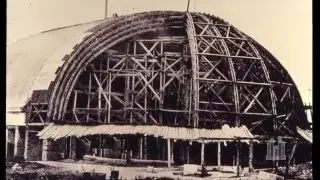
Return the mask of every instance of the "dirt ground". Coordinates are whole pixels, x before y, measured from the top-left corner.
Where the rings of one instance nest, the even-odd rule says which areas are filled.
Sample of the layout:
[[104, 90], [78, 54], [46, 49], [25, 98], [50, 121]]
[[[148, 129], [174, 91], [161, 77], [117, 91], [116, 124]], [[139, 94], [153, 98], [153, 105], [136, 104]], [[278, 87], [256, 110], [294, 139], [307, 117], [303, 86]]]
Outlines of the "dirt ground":
[[[29, 162], [19, 163], [20, 169], [12, 170], [14, 163], [7, 163], [7, 167], [6, 169], [7, 175], [7, 179], [34, 179], [32, 180], [43, 179], [88, 179], [83, 176], [84, 173], [96, 174], [100, 177], [92, 179], [105, 179], [105, 175], [113, 171], [119, 171], [119, 175], [121, 179], [174, 179], [187, 180], [191, 179], [196, 180], [211, 179], [216, 180], [220, 179], [245, 180], [255, 180], [262, 179], [258, 177], [258, 173], [253, 173], [244, 177], [236, 177], [236, 173], [209, 172], [210, 176], [205, 178], [176, 175], [173, 173], [175, 169], [168, 170], [167, 168], [152, 168], [152, 172], [150, 172], [150, 168], [144, 167], [119, 167], [97, 164], [89, 164], [85, 162], [66, 162], [44, 161], [39, 161], [35, 162]], [[53, 178], [33, 178], [39, 176], [49, 176], [48, 173]], [[27, 177], [26, 176], [27, 173], [29, 178], [18, 178], [21, 176]], [[305, 179], [312, 179], [310, 178], [302, 178]]]
[[[23, 164], [19, 164], [23, 168], [20, 171], [21, 174], [31, 173], [40, 174], [45, 174], [49, 172], [52, 174], [59, 174], [63, 175], [68, 174], [73, 174], [71, 173], [77, 174], [74, 176], [79, 176], [79, 174], [83, 174], [85, 172], [102, 174], [110, 172], [112, 170], [119, 171], [120, 179], [151, 179], [149, 178], [158, 179], [162, 179], [166, 177], [165, 179], [182, 179], [180, 180], [189, 179], [199, 180], [208, 179], [241, 179], [234, 176], [236, 175], [230, 173], [222, 174], [220, 173], [218, 177], [213, 177], [218, 175], [213, 173], [212, 177], [203, 178], [199, 177], [187, 177], [179, 175], [174, 175], [172, 170], [171, 172], [166, 168], [154, 168], [152, 172], [148, 172], [147, 167], [118, 167], [103, 165], [92, 164], [80, 163], [73, 163], [49, 161], [39, 161], [37, 162], [31, 162]], [[7, 174], [11, 174], [15, 171], [11, 169], [12, 165], [7, 167]], [[247, 177], [248, 180], [257, 179], [253, 177]]]

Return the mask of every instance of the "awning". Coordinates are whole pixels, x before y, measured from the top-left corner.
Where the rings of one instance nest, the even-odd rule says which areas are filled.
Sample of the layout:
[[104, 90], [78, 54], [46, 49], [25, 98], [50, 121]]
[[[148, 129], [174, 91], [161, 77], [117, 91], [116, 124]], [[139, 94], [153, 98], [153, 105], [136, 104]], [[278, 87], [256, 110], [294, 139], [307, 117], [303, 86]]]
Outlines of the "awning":
[[223, 125], [221, 129], [203, 129], [197, 128], [175, 127], [166, 126], [148, 125], [97, 125], [93, 126], [81, 125], [69, 125], [71, 124], [61, 125], [51, 123], [48, 127], [47, 127], [37, 134], [41, 139], [52, 139], [56, 140], [58, 139], [72, 136], [79, 137], [94, 135], [138, 135], [158, 137], [165, 139], [188, 140], [195, 140], [193, 141], [202, 140], [210, 141], [215, 140], [234, 140], [239, 139], [248, 140], [254, 138], [246, 126], [236, 127], [232, 127], [232, 128], [227, 125]]
[[312, 131], [310, 130], [302, 130], [301, 128], [297, 127], [297, 132], [306, 140], [311, 143], [312, 143], [313, 139], [312, 141]]

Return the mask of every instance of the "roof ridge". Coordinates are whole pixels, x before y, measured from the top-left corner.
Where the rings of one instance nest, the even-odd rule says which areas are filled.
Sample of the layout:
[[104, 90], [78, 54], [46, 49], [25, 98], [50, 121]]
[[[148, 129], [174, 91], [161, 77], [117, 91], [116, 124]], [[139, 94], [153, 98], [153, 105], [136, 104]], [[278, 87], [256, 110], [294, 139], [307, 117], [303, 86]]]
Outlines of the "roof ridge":
[[49, 32], [53, 31], [58, 30], [74, 27], [80, 26], [82, 25], [86, 25], [92, 23], [107, 20], [105, 19], [98, 19], [100, 20], [95, 20], [82, 23], [74, 24], [66, 26], [59, 27], [43, 31], [33, 34], [30, 35], [23, 38], [17, 40], [8, 44], [5, 45], [8, 46], [10, 45], [18, 42], [29, 38], [34, 36]]
[[[67, 26], [59, 27], [43, 31], [37, 34], [40, 34], [53, 31], [67, 28], [74, 27], [87, 24], [91, 23], [105, 20], [106, 19], [101, 19], [99, 20], [90, 21], [88, 22], [75, 24]], [[36, 33], [35, 35], [37, 35]]]

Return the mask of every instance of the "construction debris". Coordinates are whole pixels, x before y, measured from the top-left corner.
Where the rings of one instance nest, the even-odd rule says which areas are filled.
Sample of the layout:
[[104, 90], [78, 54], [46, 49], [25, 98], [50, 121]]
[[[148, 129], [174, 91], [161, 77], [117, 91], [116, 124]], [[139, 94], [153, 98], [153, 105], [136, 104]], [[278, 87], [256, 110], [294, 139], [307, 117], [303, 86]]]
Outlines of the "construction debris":
[[189, 175], [196, 174], [198, 170], [198, 165], [194, 164], [184, 164], [183, 167], [183, 175]]
[[22, 167], [17, 163], [13, 165], [12, 168], [13, 171], [17, 171], [22, 170]]

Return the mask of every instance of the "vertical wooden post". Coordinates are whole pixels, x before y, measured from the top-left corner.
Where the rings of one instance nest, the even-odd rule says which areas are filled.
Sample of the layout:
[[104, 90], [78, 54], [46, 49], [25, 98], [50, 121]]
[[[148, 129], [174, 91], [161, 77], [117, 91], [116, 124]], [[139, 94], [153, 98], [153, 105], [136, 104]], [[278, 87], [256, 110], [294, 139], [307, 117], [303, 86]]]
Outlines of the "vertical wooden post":
[[50, 147], [49, 148], [50, 144], [50, 141], [49, 143], [48, 139], [43, 139], [42, 144], [42, 154], [41, 152], [42, 157], [41, 160], [43, 161], [47, 161], [49, 156], [48, 155], [48, 151]]
[[167, 140], [163, 141], [164, 142], [163, 146], [161, 146], [162, 160], [167, 160], [167, 154], [166, 156], [167, 152], [166, 154], [167, 150], [166, 151], [167, 146], [165, 144], [166, 142], [165, 141]]
[[172, 140], [171, 143], [171, 148], [170, 152], [171, 150], [171, 155], [170, 160], [172, 160], [173, 162], [174, 156], [174, 140]]
[[201, 150], [201, 165], [205, 164], [204, 163], [204, 152], [205, 144], [203, 140], [202, 139]]
[[[98, 110], [99, 108], [98, 113], [98, 121], [101, 122], [102, 122], [101, 119], [101, 99], [102, 101], [101, 97], [102, 91], [101, 93], [102, 90], [99, 86], [98, 91]], [[101, 84], [101, 81], [100, 82]]]
[[89, 153], [91, 156], [93, 154], [92, 141], [92, 136], [90, 134], [89, 138], [90, 142], [90, 146]]
[[122, 159], [123, 153], [123, 140], [121, 136], [120, 138], [120, 159]]
[[[135, 90], [135, 70], [134, 70], [136, 66], [135, 65], [134, 63], [132, 66], [132, 76], [133, 74], [132, 78], [131, 91], [134, 92]], [[131, 94], [130, 101], [130, 107], [133, 108], [134, 102], [134, 95], [133, 93], [129, 93]], [[138, 42], [134, 41], [133, 46], [133, 53], [134, 57], [136, 55], [137, 43]], [[130, 111], [130, 123], [134, 122], [133, 121], [133, 111]]]
[[[159, 115], [159, 124], [162, 124], [162, 110], [161, 110], [163, 107], [163, 101], [164, 97], [163, 86], [165, 73], [162, 70], [160, 73], [159, 88], [160, 90], [159, 95], [160, 99], [159, 104], [159, 111], [158, 109]], [[161, 69], [164, 69], [164, 62], [166, 59], [166, 55], [165, 58], [161, 57], [161, 61], [160, 63]], [[161, 40], [160, 44], [161, 42], [161, 55], [163, 55], [163, 43]]]
[[289, 162], [291, 165], [291, 161], [293, 157], [297, 144], [295, 142], [294, 144], [289, 158]]
[[143, 137], [140, 137], [139, 140], [139, 158], [142, 159], [143, 159]]
[[72, 159], [72, 137], [69, 137], [69, 159]]
[[186, 154], [187, 158], [187, 164], [191, 163], [190, 162], [190, 156], [189, 158], [190, 154], [190, 144], [188, 141], [186, 152], [187, 150], [187, 156]]
[[287, 148], [286, 153], [286, 166], [285, 175], [288, 176], [289, 174], [290, 164], [289, 160], [290, 158], [289, 151]]
[[6, 160], [8, 157], [8, 143], [9, 139], [8, 134], [8, 127], [6, 127]]
[[252, 163], [253, 159], [253, 142], [254, 141], [250, 140], [249, 145], [249, 172], [252, 172], [253, 171], [253, 167]]
[[101, 158], [103, 154], [102, 150], [103, 152], [102, 144], [103, 144], [102, 140], [102, 136], [100, 134], [99, 139], [99, 155]]
[[121, 139], [123, 140], [122, 148], [123, 156], [122, 154], [122, 159], [125, 159], [126, 157], [126, 139], [125, 138]]
[[146, 156], [148, 155], [147, 150], [147, 138], [145, 135], [144, 140], [144, 159], [145, 159], [149, 158]]
[[27, 155], [28, 157], [28, 148], [29, 134], [29, 126], [26, 126], [25, 133], [25, 137], [24, 152], [24, 159], [27, 160], [28, 159]]
[[220, 169], [221, 163], [221, 143], [219, 140], [217, 145], [219, 146], [217, 146], [218, 150], [217, 153], [218, 151], [217, 158], [218, 163], [216, 164], [218, 164], [218, 168]]
[[128, 137], [128, 142], [127, 146], [128, 152], [127, 150], [128, 154], [128, 158], [132, 158], [132, 145], [131, 136]]
[[76, 113], [77, 99], [77, 92], [78, 91], [74, 90], [74, 98], [73, 111], [73, 115], [76, 120], [77, 122], [78, 120]]
[[[124, 102], [124, 109], [123, 118], [126, 122], [127, 118], [127, 111], [129, 100], [130, 84], [130, 76], [125, 76], [125, 85], [124, 100], [125, 104]], [[127, 58], [126, 57], [125, 64], [126, 72], [128, 72], [129, 63], [129, 59]], [[129, 43], [127, 43], [127, 54], [129, 54]]]
[[15, 126], [15, 130], [14, 143], [14, 159], [18, 154], [18, 145], [20, 138], [19, 127], [17, 126]]
[[[112, 78], [112, 72], [108, 71], [109, 73], [109, 80], [108, 91], [109, 95], [108, 93], [108, 99], [110, 104], [108, 106], [108, 120], [107, 120], [109, 124], [111, 121], [111, 105], [112, 107], [111, 100], [111, 92], [112, 80], [111, 76]], [[108, 61], [108, 70], [109, 68], [109, 59]]]
[[168, 159], [167, 157], [168, 161], [168, 168], [172, 167], [171, 166], [171, 151], [170, 153], [171, 150], [170, 143], [171, 145], [170, 140], [169, 138], [167, 141], [167, 155]]
[[[180, 95], [181, 83], [179, 83], [178, 86], [177, 99], [176, 104], [176, 108], [180, 108], [178, 107], [179, 105], [180, 99]], [[176, 126], [177, 122], [177, 113], [175, 113], [175, 118], [174, 123]], [[181, 71], [181, 66], [180, 69]]]
[[158, 160], [161, 160], [161, 156], [160, 145], [161, 147], [160, 143], [159, 138], [156, 139], [157, 146]]
[[237, 140], [237, 149], [236, 147], [237, 151], [236, 161], [237, 169], [237, 175], [239, 178], [240, 174], [240, 140]]
[[70, 159], [76, 159], [76, 141], [75, 137], [70, 137], [70, 149], [69, 153]]
[[70, 153], [70, 149], [68, 149], [69, 145], [68, 142], [69, 144], [68, 138], [65, 138], [65, 153], [64, 157], [66, 158], [70, 158], [69, 153]]
[[[148, 102], [147, 95], [148, 97], [147, 87], [145, 87], [144, 90], [144, 112], [145, 110], [144, 115], [144, 123], [147, 123], [147, 113], [148, 115], [147, 106]], [[145, 135], [144, 140], [144, 159], [147, 159], [148, 158], [147, 145], [147, 138]], [[148, 68], [148, 57], [145, 57], [145, 61], [144, 66], [147, 70]], [[147, 80], [148, 77], [147, 73], [149, 72], [145, 71], [144, 76]]]
[[76, 141], [77, 143], [77, 139], [74, 137], [72, 137], [72, 159], [76, 159], [77, 157], [77, 146], [76, 148], [77, 144]]
[[[106, 99], [105, 98], [104, 109], [107, 110], [108, 110], [107, 112], [108, 112], [107, 114], [106, 112], [103, 113], [104, 115], [104, 121], [102, 122], [106, 123], [109, 122], [109, 117], [108, 113], [109, 114], [109, 107], [108, 103], [109, 100], [111, 106], [111, 101], [109, 89], [109, 84], [105, 87], [106, 88], [101, 90], [105, 91], [102, 93], [106, 94], [108, 91], [108, 102]], [[102, 66], [102, 61], [100, 61], [100, 76], [101, 78], [101, 73], [102, 69], [105, 69]], [[108, 69], [109, 71], [109, 67], [107, 67], [107, 72], [109, 72]], [[107, 61], [109, 61], [109, 57], [107, 57]], [[109, 76], [107, 74], [106, 77], [103, 78], [106, 78]], [[106, 96], [105, 94], [104, 97]]]
[[[87, 109], [87, 113], [88, 111], [89, 112], [90, 105], [91, 95], [91, 85], [92, 75], [90, 71], [89, 76], [89, 81], [88, 85], [89, 84], [88, 90], [88, 94]], [[88, 113], [87, 114], [86, 119], [88, 123], [89, 120], [89, 113]]]
[[185, 162], [186, 156], [185, 157], [186, 154], [185, 149], [182, 145], [184, 144], [180, 144], [179, 146], [180, 158], [183, 162]]

